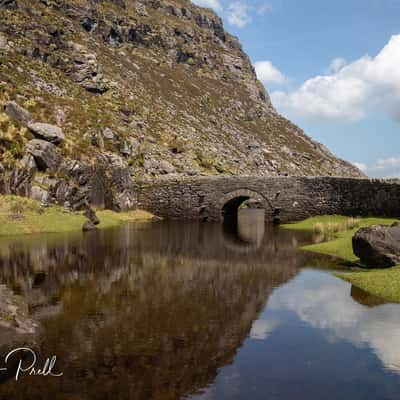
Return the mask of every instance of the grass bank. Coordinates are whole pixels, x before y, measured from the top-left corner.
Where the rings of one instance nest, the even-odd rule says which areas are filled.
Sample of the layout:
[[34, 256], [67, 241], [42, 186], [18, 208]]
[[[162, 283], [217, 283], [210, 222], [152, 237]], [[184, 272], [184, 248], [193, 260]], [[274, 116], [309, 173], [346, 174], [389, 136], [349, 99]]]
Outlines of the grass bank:
[[[357, 220], [342, 216], [321, 216], [312, 218], [296, 223], [283, 225], [283, 228], [287, 229], [313, 232], [320, 243], [304, 246], [303, 249], [309, 251], [334, 256], [348, 262], [357, 263], [359, 260], [354, 254], [352, 247], [352, 238], [354, 234], [359, 228], [379, 224], [391, 225], [397, 219], [379, 218], [362, 218]], [[389, 302], [400, 302], [400, 266], [391, 269], [367, 270], [356, 267], [352, 272], [340, 273], [334, 274], [373, 295], [380, 297]]]
[[[8, 195], [0, 196], [0, 236], [5, 236], [38, 233], [58, 233], [81, 230], [86, 219], [81, 212], [68, 212], [59, 206], [51, 206], [47, 208], [42, 208], [39, 202], [31, 199]], [[146, 211], [138, 210], [127, 212], [118, 213], [106, 210], [96, 212], [101, 222], [98, 228], [107, 228], [117, 226], [125, 222], [136, 221], [150, 221], [154, 216]]]

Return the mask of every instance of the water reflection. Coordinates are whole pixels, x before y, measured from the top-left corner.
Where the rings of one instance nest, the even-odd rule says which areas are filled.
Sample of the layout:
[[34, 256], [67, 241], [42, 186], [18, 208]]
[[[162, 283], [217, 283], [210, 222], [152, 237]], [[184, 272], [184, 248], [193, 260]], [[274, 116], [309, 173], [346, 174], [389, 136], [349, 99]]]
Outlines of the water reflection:
[[262, 243], [245, 254], [237, 251], [238, 246], [226, 242], [226, 233], [219, 224], [184, 224], [168, 222], [147, 226], [127, 225], [117, 230], [96, 232], [82, 236], [65, 236], [58, 240], [51, 236], [43, 236], [41, 240], [30, 242], [12, 242], [2, 246], [0, 264], [1, 280], [27, 301], [32, 317], [41, 322], [44, 332], [40, 346], [40, 354], [56, 354], [61, 361], [61, 369], [66, 372], [60, 381], [39, 380], [29, 376], [16, 387], [14, 382], [8, 382], [1, 387], [2, 392], [17, 399], [35, 396], [39, 398], [69, 398], [83, 394], [88, 398], [105, 398], [112, 392], [117, 398], [144, 399], [179, 398], [210, 384], [222, 366], [232, 363], [236, 354], [273, 289], [292, 278], [301, 266], [303, 258], [294, 245], [294, 233], [270, 231], [256, 239]]
[[274, 297], [270, 299], [269, 306], [270, 310], [283, 310], [295, 312], [298, 318], [316, 328], [325, 330], [325, 334], [330, 336], [332, 340], [345, 340], [354, 344], [372, 349], [384, 366], [396, 373], [400, 373], [400, 307], [394, 304], [378, 305], [371, 309], [352, 300], [355, 292], [353, 288], [349, 297], [349, 285], [345, 284], [340, 280], [331, 276], [313, 271], [305, 271], [294, 280], [280, 289]]
[[397, 399], [400, 382], [400, 313], [398, 305], [382, 305], [371, 309], [354, 302], [350, 295], [350, 285], [328, 274], [310, 270], [304, 270], [293, 279], [273, 292], [264, 310], [253, 324], [249, 336], [236, 356], [234, 364], [224, 367], [219, 373], [213, 384], [193, 396], [189, 396], [190, 400], [243, 399], [267, 399], [271, 398], [284, 399], [345, 399], [360, 400]]
[[265, 233], [265, 210], [261, 209], [241, 209], [234, 217], [224, 219], [224, 233], [227, 241], [226, 246], [230, 246], [238, 251], [243, 250], [248, 251], [252, 249], [258, 249], [262, 245]]
[[387, 303], [386, 301], [379, 297], [372, 295], [365, 291], [357, 287], [352, 285], [351, 288], [351, 295], [352, 299], [362, 305], [369, 307], [374, 307], [382, 305]]
[[[304, 374], [308, 358], [306, 351], [315, 347], [315, 338], [329, 329], [331, 340], [343, 339], [355, 346], [366, 343], [386, 366], [392, 366], [400, 355], [389, 354], [389, 347], [397, 343], [398, 306], [383, 306], [369, 309], [353, 301], [350, 295], [350, 286], [325, 274], [327, 282], [300, 272], [304, 266], [321, 262], [309, 254], [298, 250], [298, 246], [311, 240], [308, 236], [262, 225], [253, 209], [233, 230], [219, 224], [165, 222], [148, 225], [127, 225], [114, 230], [95, 232], [86, 235], [40, 236], [0, 242], [0, 278], [15, 294], [19, 294], [29, 310], [30, 317], [42, 325], [43, 333], [37, 346], [41, 355], [57, 354], [64, 376], [57, 380], [26, 377], [16, 385], [11, 379], [0, 385], [1, 398], [24, 399], [107, 399], [111, 397], [118, 399], [177, 399], [200, 395], [206, 398], [265, 398], [266, 393], [281, 399], [293, 399], [293, 394], [282, 383], [288, 380], [298, 382]], [[308, 332], [299, 348], [290, 345], [298, 339], [298, 321], [319, 334]], [[372, 327], [382, 320], [384, 332], [380, 338], [390, 346], [386, 348], [374, 337]], [[286, 371], [280, 355], [290, 354], [298, 360]], [[390, 389], [392, 382], [377, 366], [373, 371]], [[296, 398], [312, 399], [313, 389], [308, 385]], [[333, 344], [325, 341], [319, 348], [327, 351]], [[344, 363], [353, 361], [340, 351]], [[296, 316], [296, 324], [291, 323], [288, 314]], [[371, 352], [366, 351], [359, 356], [368, 358]], [[365, 371], [357, 368], [361, 380]]]

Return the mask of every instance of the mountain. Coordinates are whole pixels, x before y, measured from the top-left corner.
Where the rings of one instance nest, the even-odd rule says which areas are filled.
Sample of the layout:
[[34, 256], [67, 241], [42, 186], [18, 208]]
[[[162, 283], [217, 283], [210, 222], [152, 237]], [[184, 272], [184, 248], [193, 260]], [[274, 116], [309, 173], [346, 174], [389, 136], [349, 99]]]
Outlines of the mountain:
[[[361, 177], [362, 173], [351, 164], [337, 158], [322, 145], [313, 141], [298, 127], [277, 113], [261, 83], [257, 80], [254, 69], [237, 39], [225, 31], [221, 19], [210, 10], [201, 8], [186, 0], [0, 0], [0, 101], [5, 109], [0, 115], [0, 185], [0, 190], [31, 195], [38, 198], [50, 194], [57, 202], [67, 199], [72, 191], [84, 193], [90, 169], [109, 171], [113, 190], [120, 192], [129, 187], [128, 180], [205, 175], [327, 175]], [[61, 179], [64, 183], [62, 193], [57, 193]], [[130, 202], [128, 194], [123, 202]]]

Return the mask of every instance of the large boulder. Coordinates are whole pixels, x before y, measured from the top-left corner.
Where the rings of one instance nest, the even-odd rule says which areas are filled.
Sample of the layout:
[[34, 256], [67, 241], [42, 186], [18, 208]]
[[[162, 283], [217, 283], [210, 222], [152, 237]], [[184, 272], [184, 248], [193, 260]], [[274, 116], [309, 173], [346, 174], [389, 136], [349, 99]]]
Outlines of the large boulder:
[[45, 123], [30, 123], [28, 126], [34, 136], [40, 139], [47, 141], [56, 145], [62, 143], [65, 139], [62, 129], [56, 126]]
[[385, 268], [394, 266], [400, 263], [400, 224], [393, 224], [392, 226], [378, 225], [363, 228], [357, 231], [352, 240], [353, 250], [356, 256], [360, 258], [361, 262], [366, 266], [372, 268]]
[[31, 116], [29, 112], [25, 109], [13, 101], [9, 101], [5, 104], [4, 108], [5, 112], [10, 118], [19, 123], [25, 125], [29, 124], [31, 120]]
[[27, 145], [27, 149], [28, 153], [32, 155], [35, 160], [39, 170], [44, 171], [48, 170], [51, 172], [55, 172], [58, 168], [62, 160], [62, 156], [59, 154], [55, 145], [46, 141], [38, 139], [34, 139], [29, 141]]

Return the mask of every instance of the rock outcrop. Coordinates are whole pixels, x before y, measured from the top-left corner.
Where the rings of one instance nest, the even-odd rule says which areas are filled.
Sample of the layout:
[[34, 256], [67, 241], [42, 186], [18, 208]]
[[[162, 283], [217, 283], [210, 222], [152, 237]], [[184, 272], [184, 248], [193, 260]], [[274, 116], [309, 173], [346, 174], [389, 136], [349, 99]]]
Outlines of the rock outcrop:
[[33, 156], [40, 171], [44, 171], [55, 172], [58, 168], [62, 160], [62, 158], [57, 149], [55, 145], [49, 142], [43, 140], [37, 139], [32, 139], [27, 145], [27, 152]]
[[38, 138], [49, 142], [58, 145], [62, 143], [65, 139], [62, 129], [56, 126], [45, 123], [32, 123], [28, 125], [28, 126], [34, 136]]
[[392, 267], [400, 263], [400, 224], [395, 224], [391, 226], [379, 225], [363, 228], [356, 232], [352, 240], [354, 253], [358, 257], [365, 266], [372, 268], [385, 268]]
[[[88, 0], [38, 1], [9, 0], [0, 2], [0, 101], [4, 106], [4, 117], [0, 119], [0, 159], [5, 171], [0, 176], [1, 192], [24, 193], [79, 208], [87, 201], [115, 209], [131, 208], [134, 202], [132, 179], [146, 180], [207, 175], [309, 176], [326, 175], [360, 177], [362, 173], [350, 164], [337, 158], [321, 145], [313, 141], [299, 128], [277, 113], [261, 83], [257, 80], [254, 69], [236, 38], [225, 32], [221, 19], [210, 10], [198, 7], [186, 0], [130, 0], [93, 2]], [[24, 172], [26, 155], [33, 156], [35, 166]], [[43, 174], [30, 174], [35, 169]]]

